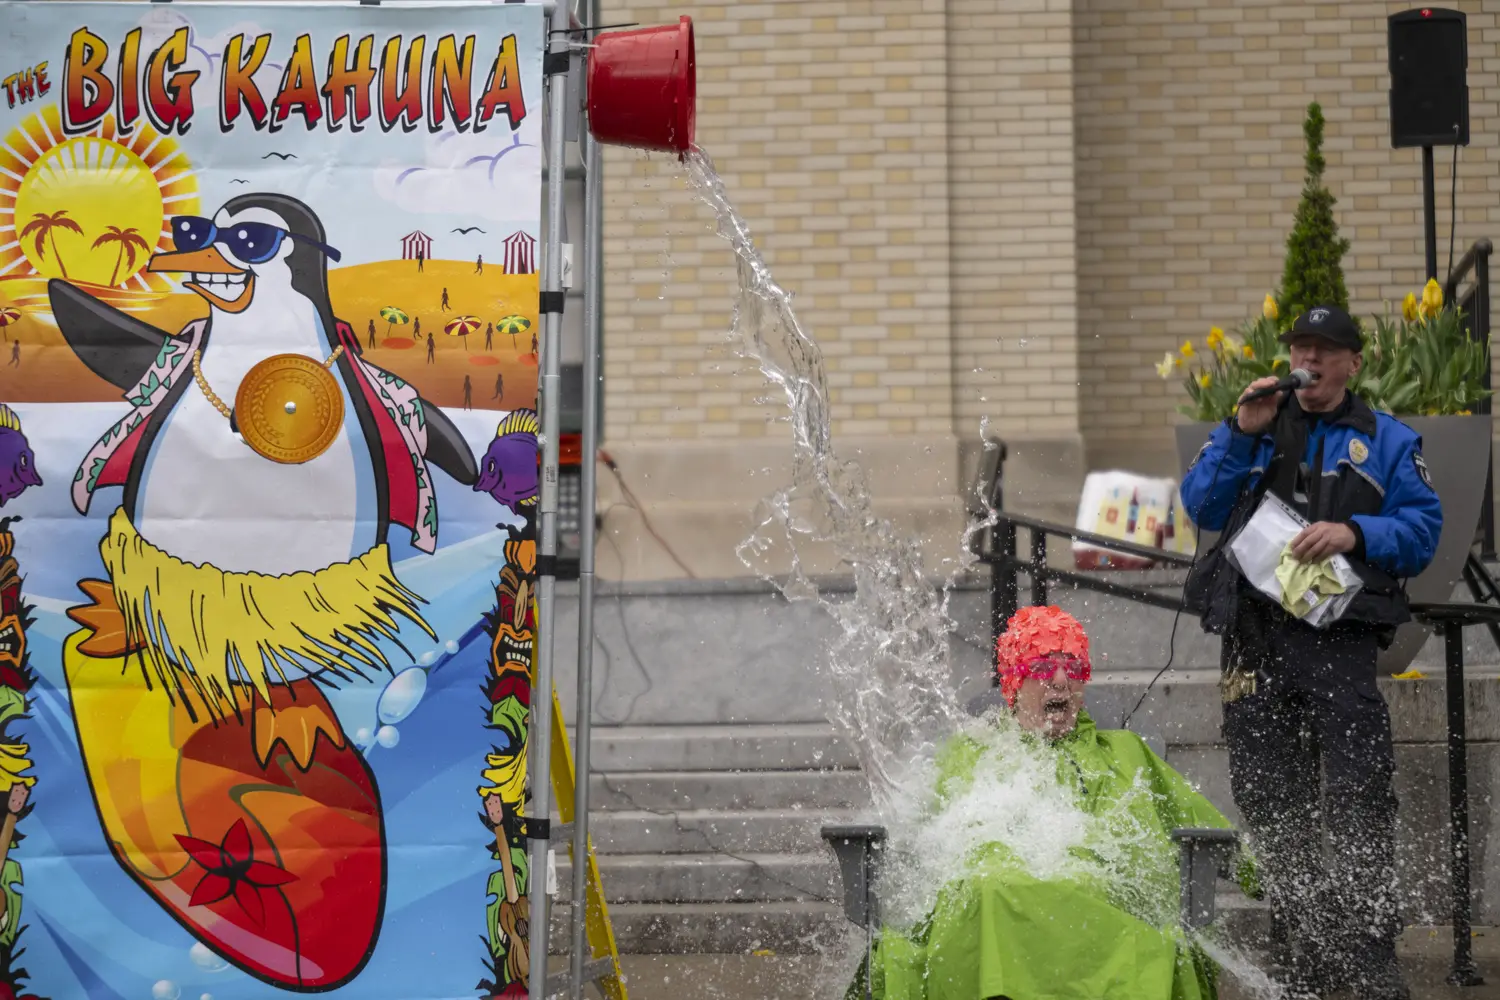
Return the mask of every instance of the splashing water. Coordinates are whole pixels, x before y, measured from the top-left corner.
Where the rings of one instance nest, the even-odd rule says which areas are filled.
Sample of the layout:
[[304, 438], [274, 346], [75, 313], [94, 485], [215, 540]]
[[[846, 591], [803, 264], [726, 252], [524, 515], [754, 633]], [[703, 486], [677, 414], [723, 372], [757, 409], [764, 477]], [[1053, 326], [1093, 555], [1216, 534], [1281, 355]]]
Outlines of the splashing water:
[[[1098, 885], [1125, 911], [1163, 930], [1177, 929], [1175, 851], [1133, 824], [1130, 804], [1150, 791], [1140, 783], [1099, 815], [1086, 812], [1058, 776], [1056, 758], [1023, 736], [1008, 712], [975, 719], [962, 710], [950, 670], [947, 641], [956, 628], [948, 613], [949, 594], [958, 576], [976, 561], [970, 542], [998, 522], [998, 513], [980, 483], [951, 573], [941, 583], [925, 574], [919, 544], [874, 514], [865, 475], [856, 462], [839, 460], [832, 443], [830, 399], [823, 352], [795, 317], [790, 293], [777, 284], [706, 153], [695, 146], [682, 158], [689, 183], [715, 215], [717, 234], [732, 245], [738, 282], [730, 334], [736, 354], [755, 364], [787, 407], [793, 450], [792, 483], [761, 502], [756, 529], [736, 550], [742, 562], [791, 600], [816, 602], [840, 627], [820, 666], [833, 685], [828, 717], [852, 745], [870, 784], [876, 811], [888, 829], [889, 849], [882, 881], [883, 919], [907, 927], [930, 912], [942, 888], [970, 872], [978, 852], [1000, 849], [1036, 878], [1076, 879]], [[974, 779], [933, 810], [937, 749], [959, 732], [983, 747]], [[1254, 997], [1276, 1000], [1283, 992], [1244, 952], [1209, 935], [1192, 937]], [[807, 572], [803, 555], [812, 546], [829, 547], [854, 576], [853, 598], [825, 596]], [[980, 436], [986, 451], [1000, 447], [981, 420]], [[783, 578], [768, 569], [778, 555], [791, 566]], [[1142, 872], [1169, 872], [1169, 892]], [[1164, 849], [1173, 857], [1147, 857]]]
[[[858, 464], [838, 460], [831, 442], [831, 411], [824, 360], [820, 347], [801, 327], [793, 311], [790, 294], [778, 285], [731, 203], [708, 155], [695, 147], [683, 157], [689, 179], [716, 216], [718, 234], [732, 245], [739, 280], [731, 334], [740, 357], [750, 360], [781, 393], [789, 411], [793, 445], [792, 484], [762, 502], [756, 532], [738, 548], [738, 556], [750, 568], [770, 578], [764, 567], [779, 546], [792, 564], [787, 579], [773, 581], [789, 600], [816, 600], [840, 626], [840, 634], [828, 652], [827, 669], [837, 692], [829, 714], [858, 752], [877, 802], [887, 811], [909, 762], [928, 757], [939, 742], [952, 734], [964, 717], [949, 679], [947, 640], [954, 627], [947, 614], [947, 590], [941, 595], [923, 573], [919, 546], [872, 512], [870, 492]], [[852, 600], [827, 600], [806, 573], [800, 553], [804, 545], [828, 543], [853, 572], [856, 588]]]
[[1108, 894], [1122, 909], [1159, 928], [1172, 929], [1177, 918], [1175, 887], [1141, 879], [1143, 867], [1172, 871], [1172, 858], [1143, 859], [1142, 850], [1148, 843], [1132, 816], [1132, 805], [1151, 791], [1141, 782], [1096, 814], [1083, 810], [1072, 785], [1058, 780], [1059, 758], [1026, 736], [1008, 713], [996, 711], [962, 725], [959, 735], [975, 744], [979, 752], [970, 780], [943, 785], [941, 808], [936, 808], [934, 790], [941, 780], [934, 763], [911, 768], [897, 798], [920, 807], [892, 823], [881, 892], [888, 923], [908, 928], [934, 909], [940, 890], [970, 874], [979, 857], [1003, 854], [1012, 865], [1040, 880], [1067, 880], [1094, 885]]

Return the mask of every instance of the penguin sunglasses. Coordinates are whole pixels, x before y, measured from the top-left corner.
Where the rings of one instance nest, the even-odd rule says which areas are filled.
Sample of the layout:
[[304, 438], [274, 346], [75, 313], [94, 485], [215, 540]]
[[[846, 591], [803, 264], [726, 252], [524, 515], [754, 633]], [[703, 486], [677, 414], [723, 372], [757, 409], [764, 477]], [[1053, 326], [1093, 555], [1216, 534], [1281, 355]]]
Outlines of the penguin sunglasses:
[[197, 251], [220, 243], [236, 258], [248, 264], [264, 263], [274, 258], [286, 238], [314, 247], [336, 263], [341, 259], [341, 252], [326, 244], [270, 224], [254, 222], [238, 223], [221, 230], [211, 219], [192, 216], [173, 217], [171, 224], [173, 244], [178, 251]]

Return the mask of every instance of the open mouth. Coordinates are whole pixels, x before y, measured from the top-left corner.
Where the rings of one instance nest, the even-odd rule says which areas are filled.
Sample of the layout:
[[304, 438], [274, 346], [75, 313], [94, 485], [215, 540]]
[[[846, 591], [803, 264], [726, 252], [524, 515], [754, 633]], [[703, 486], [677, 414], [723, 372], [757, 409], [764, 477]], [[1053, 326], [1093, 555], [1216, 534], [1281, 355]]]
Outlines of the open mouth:
[[254, 276], [248, 272], [240, 272], [232, 274], [218, 273], [195, 273], [190, 280], [184, 282], [184, 287], [189, 288], [222, 310], [229, 312], [239, 312], [248, 305], [253, 292]]
[[0, 663], [9, 663], [13, 665], [19, 665], [24, 649], [24, 639], [13, 617], [0, 626]]
[[226, 258], [214, 247], [199, 250], [154, 254], [148, 266], [151, 271], [161, 273], [176, 273], [188, 276], [183, 285], [203, 298], [216, 308], [224, 312], [237, 313], [247, 308], [253, 297], [255, 275], [251, 271], [241, 268]]
[[522, 663], [529, 667], [531, 663], [532, 648], [530, 643], [523, 644], [510, 636], [502, 634], [499, 644], [499, 650], [502, 660]]
[[1067, 696], [1048, 697], [1043, 703], [1044, 711], [1048, 714], [1064, 714], [1068, 712], [1071, 707], [1071, 698]]

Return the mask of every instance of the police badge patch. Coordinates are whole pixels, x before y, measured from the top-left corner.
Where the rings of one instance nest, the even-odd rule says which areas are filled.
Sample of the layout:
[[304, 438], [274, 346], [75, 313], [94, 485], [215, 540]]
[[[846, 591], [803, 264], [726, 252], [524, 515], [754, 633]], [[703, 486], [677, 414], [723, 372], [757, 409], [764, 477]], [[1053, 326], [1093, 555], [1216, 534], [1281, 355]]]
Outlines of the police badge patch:
[[1419, 451], [1414, 451], [1413, 456], [1415, 466], [1420, 477], [1429, 489], [1435, 489], [1426, 463], [1422, 455]]
[[1351, 462], [1357, 465], [1365, 462], [1370, 454], [1367, 445], [1362, 441], [1358, 439], [1352, 439], [1349, 444], [1349, 453]]

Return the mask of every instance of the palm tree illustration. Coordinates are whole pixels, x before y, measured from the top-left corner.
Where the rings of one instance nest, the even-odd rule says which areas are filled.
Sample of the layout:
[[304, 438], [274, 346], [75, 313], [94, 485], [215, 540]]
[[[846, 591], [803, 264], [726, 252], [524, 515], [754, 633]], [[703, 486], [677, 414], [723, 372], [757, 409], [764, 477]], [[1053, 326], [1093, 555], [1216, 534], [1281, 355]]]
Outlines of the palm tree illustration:
[[54, 260], [59, 264], [64, 280], [69, 277], [64, 263], [58, 253], [55, 242], [55, 230], [61, 229], [82, 235], [83, 231], [77, 222], [67, 217], [67, 209], [62, 209], [52, 213], [36, 213], [23, 229], [20, 235], [22, 239], [34, 235], [36, 252], [40, 257], [45, 258], [46, 254], [45, 245], [50, 243]]
[[148, 252], [151, 248], [133, 227], [120, 228], [109, 224], [106, 233], [97, 238], [91, 246], [93, 250], [113, 243], [118, 245], [117, 260], [111, 275], [110, 286], [115, 286], [118, 273], [123, 263], [128, 269], [134, 267], [138, 251]]

